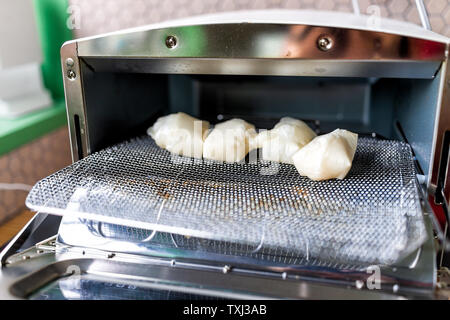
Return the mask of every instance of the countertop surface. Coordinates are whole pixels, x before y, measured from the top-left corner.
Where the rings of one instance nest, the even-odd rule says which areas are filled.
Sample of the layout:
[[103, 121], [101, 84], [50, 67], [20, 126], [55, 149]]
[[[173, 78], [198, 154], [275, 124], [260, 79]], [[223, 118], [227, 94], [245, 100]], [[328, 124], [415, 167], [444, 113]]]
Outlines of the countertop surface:
[[34, 215], [35, 213], [29, 210], [25, 209], [22, 212], [10, 220], [1, 225], [0, 226], [0, 248], [7, 242], [13, 238], [26, 224]]

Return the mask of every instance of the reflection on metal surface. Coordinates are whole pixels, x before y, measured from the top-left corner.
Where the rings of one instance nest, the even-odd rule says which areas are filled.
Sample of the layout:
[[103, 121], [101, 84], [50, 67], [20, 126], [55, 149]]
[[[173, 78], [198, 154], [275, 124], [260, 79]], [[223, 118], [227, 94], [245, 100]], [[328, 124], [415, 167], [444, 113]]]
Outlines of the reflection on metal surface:
[[[373, 31], [302, 25], [295, 25], [252, 23], [243, 23], [239, 24], [218, 24], [176, 27], [132, 32], [128, 33], [107, 35], [103, 37], [78, 41], [78, 53], [80, 57], [113, 57], [124, 58], [128, 57], [151, 58], [183, 57], [188, 58], [240, 58], [253, 59], [257, 58], [304, 59], [329, 59], [376, 60], [398, 60], [436, 61], [443, 60], [445, 55], [445, 44], [432, 41]], [[316, 46], [317, 39], [322, 35], [328, 35], [334, 39], [335, 44], [332, 50], [324, 52]], [[164, 44], [169, 36], [176, 36], [178, 45], [169, 50]]]
[[444, 141], [445, 133], [450, 130], [450, 67], [447, 59], [442, 65], [439, 93], [440, 97], [438, 101], [438, 110], [436, 116], [436, 124], [434, 136], [432, 158], [432, 163], [430, 181], [431, 190], [432, 194], [442, 191], [434, 189], [438, 186], [439, 172], [446, 174], [446, 178], [443, 185], [445, 192], [445, 196], [448, 203], [450, 200], [450, 170], [448, 169], [450, 166], [450, 160], [447, 164], [447, 168], [440, 168], [441, 159], [445, 146], [443, 145]]
[[176, 288], [171, 288], [154, 285], [153, 288], [139, 286], [139, 285], [116, 282], [113, 282], [113, 279], [99, 279], [95, 277], [87, 275], [82, 275], [76, 278], [70, 277], [62, 278], [47, 285], [29, 297], [30, 300], [220, 300], [220, 298], [210, 296], [177, 291]]
[[[74, 252], [66, 251], [59, 254], [59, 261], [47, 265], [19, 279], [11, 285], [10, 290], [15, 297], [22, 298], [29, 298], [31, 294], [46, 286], [52, 281], [68, 276], [66, 271], [69, 266], [76, 266], [80, 269], [81, 273], [71, 279], [66, 283], [72, 287], [79, 287], [83, 284], [79, 280], [86, 275], [101, 279], [105, 282], [149, 288], [156, 288], [198, 295], [203, 295], [236, 299], [292, 298], [303, 299], [307, 298], [312, 299], [324, 298], [324, 288], [320, 281], [314, 281], [307, 276], [302, 278], [298, 276], [288, 279], [270, 276], [277, 273], [273, 272], [263, 272], [250, 274], [244, 269], [233, 268], [227, 273], [223, 273], [223, 268], [202, 266], [193, 262], [178, 262], [172, 266], [168, 260], [147, 259], [148, 261], [118, 255], [118, 259], [112, 260], [86, 258]], [[332, 299], [402, 299], [403, 295], [429, 297], [430, 292], [426, 290], [403, 291], [397, 295], [393, 295], [387, 290], [366, 290], [360, 291], [349, 289], [355, 287], [351, 280], [347, 282], [348, 287], [330, 284], [326, 287], [326, 297]], [[388, 283], [387, 288], [391, 287]]]
[[[326, 286], [322, 285], [323, 277], [333, 275], [331, 269], [326, 272], [320, 272], [320, 268], [313, 267], [296, 270], [291, 268], [266, 268], [264, 272], [257, 273], [256, 266], [240, 265], [235, 261], [227, 264], [231, 266], [229, 274], [224, 275], [222, 271], [224, 264], [209, 260], [209, 266], [201, 263], [192, 256], [188, 258], [177, 257], [176, 264], [173, 258], [144, 257], [138, 254], [124, 254], [116, 253], [112, 259], [107, 258], [111, 252], [80, 247], [81, 242], [75, 247], [59, 244], [57, 254], [46, 254], [19, 264], [0, 269], [0, 298], [25, 298], [31, 293], [43, 288], [56, 278], [68, 276], [67, 271], [76, 266], [84, 279], [95, 279], [103, 282], [149, 288], [154, 288], [154, 279], [168, 281], [168, 285], [173, 284], [172, 291], [204, 295], [237, 298], [260, 298], [266, 296], [316, 299], [320, 298], [343, 299], [398, 299], [404, 296], [412, 298], [416, 297], [429, 298], [434, 287], [429, 281], [434, 277], [433, 264], [435, 260], [434, 251], [427, 241], [417, 265], [410, 269], [407, 265], [395, 267], [391, 270], [382, 268], [381, 274], [383, 278], [389, 281], [382, 285], [382, 290], [357, 290], [345, 288], [346, 283], [353, 289], [355, 279], [366, 279], [367, 275], [344, 271], [341, 276], [349, 281], [327, 282]], [[69, 222], [66, 226], [72, 229], [80, 241], [85, 240], [90, 245], [98, 245], [103, 246], [109, 242], [115, 248], [121, 248], [117, 240], [98, 237], [99, 241], [95, 241], [79, 228], [86, 225]], [[396, 295], [389, 295], [390, 289], [394, 283], [399, 283], [399, 290]], [[73, 277], [69, 284], [79, 288], [79, 277]], [[108, 228], [104, 229], [106, 235], [113, 236], [112, 229]], [[212, 290], [202, 291], [194, 289], [198, 285]], [[140, 235], [136, 234], [137, 239], [143, 239], [147, 233]], [[247, 295], [241, 290], [254, 292]], [[190, 285], [185, 283], [185, 279], [190, 279]], [[45, 293], [41, 298], [51, 297]], [[132, 235], [130, 230], [123, 234]], [[139, 283], [133, 281], [140, 278]], [[131, 246], [121, 246], [128, 249]], [[133, 242], [123, 241], [128, 244]], [[215, 272], [203, 272], [207, 270]], [[329, 267], [333, 267], [332, 262]]]

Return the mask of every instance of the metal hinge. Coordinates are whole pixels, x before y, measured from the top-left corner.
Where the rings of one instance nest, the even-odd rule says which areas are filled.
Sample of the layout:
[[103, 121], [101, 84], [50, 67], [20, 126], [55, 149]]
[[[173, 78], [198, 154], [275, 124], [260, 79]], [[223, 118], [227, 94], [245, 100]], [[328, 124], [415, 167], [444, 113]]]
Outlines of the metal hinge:
[[44, 254], [54, 253], [56, 250], [56, 235], [38, 243], [34, 246], [20, 252], [12, 255], [5, 260], [5, 265], [9, 266], [15, 264], [42, 256]]

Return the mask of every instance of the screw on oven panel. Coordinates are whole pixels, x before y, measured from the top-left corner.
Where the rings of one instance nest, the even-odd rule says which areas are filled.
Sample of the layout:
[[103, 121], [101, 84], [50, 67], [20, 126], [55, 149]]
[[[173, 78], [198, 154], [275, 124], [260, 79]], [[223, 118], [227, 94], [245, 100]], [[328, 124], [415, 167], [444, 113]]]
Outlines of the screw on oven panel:
[[167, 47], [171, 49], [176, 47], [177, 45], [177, 38], [174, 36], [170, 35], [169, 37], [168, 35], [165, 41]]
[[70, 80], [74, 80], [76, 78], [76, 74], [73, 70], [69, 70], [67, 74], [67, 76]]
[[67, 58], [65, 62], [67, 67], [73, 67], [74, 65], [74, 60], [71, 58]]
[[230, 272], [231, 271], [231, 267], [229, 265], [225, 265], [222, 270], [224, 274], [226, 274]]
[[327, 36], [320, 36], [317, 41], [317, 45], [319, 49], [323, 51], [327, 51], [331, 49], [333, 45], [333, 42], [331, 38]]

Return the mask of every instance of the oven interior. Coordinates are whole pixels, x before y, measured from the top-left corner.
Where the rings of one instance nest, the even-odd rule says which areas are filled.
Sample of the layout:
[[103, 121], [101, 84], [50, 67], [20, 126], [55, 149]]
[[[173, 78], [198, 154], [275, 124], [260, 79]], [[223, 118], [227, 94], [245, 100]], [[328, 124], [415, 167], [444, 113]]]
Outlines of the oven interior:
[[[319, 133], [326, 133], [337, 128], [347, 129], [360, 134], [376, 134], [387, 139], [406, 140], [411, 146], [417, 158], [421, 174], [427, 174], [429, 169], [437, 104], [440, 73], [433, 79], [312, 77], [277, 76], [164, 74], [130, 73], [107, 71], [95, 72], [95, 61], [82, 60], [83, 85], [90, 150], [92, 153], [129, 138], [144, 134], [146, 129], [161, 115], [182, 111], [202, 119], [215, 123], [235, 117], [239, 117], [252, 123], [259, 129], [270, 129], [282, 116], [290, 116], [304, 120]], [[79, 158], [83, 158], [86, 153], [78, 143]], [[74, 115], [75, 129], [80, 128], [78, 115]]]

